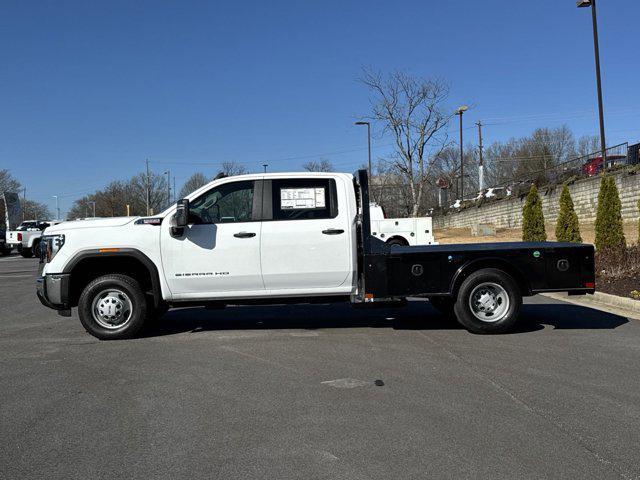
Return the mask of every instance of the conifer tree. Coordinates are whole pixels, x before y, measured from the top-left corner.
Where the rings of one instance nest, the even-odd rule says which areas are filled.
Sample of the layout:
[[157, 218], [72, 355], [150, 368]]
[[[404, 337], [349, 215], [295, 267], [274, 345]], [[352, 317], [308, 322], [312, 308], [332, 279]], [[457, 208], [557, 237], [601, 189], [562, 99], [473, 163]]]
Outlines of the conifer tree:
[[575, 213], [574, 204], [571, 197], [568, 186], [564, 185], [559, 201], [560, 207], [556, 227], [556, 240], [564, 242], [573, 242], [578, 243], [582, 242], [577, 214]]
[[621, 211], [621, 204], [617, 187], [614, 178], [606, 175], [602, 177], [598, 200], [597, 213], [595, 225], [596, 233], [595, 243], [597, 249], [601, 250], [622, 248], [626, 246], [626, 240], [624, 235]]
[[523, 241], [533, 242], [538, 241], [546, 241], [547, 237], [546, 238], [545, 224], [541, 200], [538, 194], [537, 186], [532, 185], [529, 193], [526, 198], [525, 204], [523, 208]]

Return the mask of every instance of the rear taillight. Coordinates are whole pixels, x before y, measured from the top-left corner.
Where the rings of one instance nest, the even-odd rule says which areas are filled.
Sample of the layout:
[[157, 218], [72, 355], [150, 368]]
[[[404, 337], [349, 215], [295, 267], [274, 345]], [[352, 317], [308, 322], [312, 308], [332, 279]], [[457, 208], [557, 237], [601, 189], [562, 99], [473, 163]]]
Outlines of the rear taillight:
[[22, 235], [23, 234], [19, 233], [17, 235], [17, 241], [20, 241], [21, 243], [22, 239]]

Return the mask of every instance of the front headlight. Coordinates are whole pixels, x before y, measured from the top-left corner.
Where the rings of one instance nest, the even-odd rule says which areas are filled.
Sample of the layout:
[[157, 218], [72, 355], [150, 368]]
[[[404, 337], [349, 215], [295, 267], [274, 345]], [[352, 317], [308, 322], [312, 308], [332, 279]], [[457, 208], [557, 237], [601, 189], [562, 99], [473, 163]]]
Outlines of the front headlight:
[[63, 246], [65, 242], [65, 234], [59, 234], [55, 235], [49, 235], [43, 236], [43, 240], [45, 248], [41, 250], [41, 261], [44, 261], [46, 263], [51, 262], [54, 257]]

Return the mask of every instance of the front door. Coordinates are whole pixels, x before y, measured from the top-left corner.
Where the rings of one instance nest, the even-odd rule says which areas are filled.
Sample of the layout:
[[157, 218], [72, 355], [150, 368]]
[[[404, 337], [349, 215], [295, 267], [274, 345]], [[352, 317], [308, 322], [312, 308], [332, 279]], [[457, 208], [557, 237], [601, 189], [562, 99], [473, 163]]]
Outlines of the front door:
[[261, 197], [256, 191], [256, 181], [231, 181], [217, 185], [190, 202], [189, 213], [189, 224], [179, 236], [173, 236], [168, 222], [164, 222], [161, 243], [162, 259], [166, 280], [175, 299], [196, 299], [234, 296], [235, 292], [242, 296], [262, 293], [264, 289], [261, 273], [260, 257], [261, 225], [260, 217]]

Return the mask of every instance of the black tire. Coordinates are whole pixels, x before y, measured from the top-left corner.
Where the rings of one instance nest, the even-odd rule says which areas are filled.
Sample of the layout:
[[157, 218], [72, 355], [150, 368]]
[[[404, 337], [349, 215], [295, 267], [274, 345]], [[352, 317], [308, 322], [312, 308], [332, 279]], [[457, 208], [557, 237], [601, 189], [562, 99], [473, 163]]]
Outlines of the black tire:
[[39, 241], [35, 241], [32, 246], [32, 253], [35, 257], [40, 258], [40, 243]]
[[0, 255], [3, 256], [8, 256], [11, 252], [11, 248], [4, 246], [0, 249]]
[[398, 238], [392, 238], [386, 242], [387, 245], [391, 247], [396, 246], [408, 246], [408, 244], [405, 240]]
[[156, 320], [164, 316], [168, 311], [170, 307], [166, 302], [161, 301], [158, 306], [154, 306], [154, 300], [152, 296], [147, 296], [147, 320]]
[[[133, 338], [143, 326], [147, 317], [147, 304], [145, 295], [138, 281], [128, 276], [119, 274], [109, 274], [97, 278], [88, 284], [83, 290], [78, 303], [78, 312], [80, 320], [86, 331], [95, 337], [104, 340]], [[117, 311], [117, 302], [115, 307], [106, 306], [113, 309], [109, 313], [114, 313], [114, 325], [110, 327], [104, 326], [108, 321], [99, 314], [94, 315], [93, 309], [94, 301], [101, 305], [100, 297], [104, 297], [105, 293], [110, 291], [118, 292], [125, 295], [106, 295], [115, 302], [122, 301], [123, 305], [129, 302], [127, 306], [120, 310], [120, 314], [128, 312], [127, 318], [122, 324], [118, 326]]]
[[432, 307], [439, 311], [444, 317], [451, 318], [455, 317], [454, 309], [455, 299], [450, 297], [430, 297], [429, 301]]
[[27, 258], [31, 258], [33, 255], [32, 249], [30, 248], [28, 248], [22, 247], [19, 251], [22, 257]]
[[[495, 269], [484, 269], [475, 272], [465, 279], [458, 292], [454, 310], [457, 320], [470, 332], [480, 334], [493, 334], [506, 332], [513, 328], [518, 319], [519, 312], [522, 302], [522, 294], [517, 284], [510, 275], [501, 270]], [[471, 306], [471, 296], [479, 300], [473, 304], [478, 306], [475, 313]], [[479, 310], [488, 306], [496, 308], [492, 312], [490, 307], [483, 311]], [[484, 297], [488, 304], [481, 302]], [[496, 315], [497, 321], [490, 316]], [[478, 318], [484, 316], [485, 320]]]

